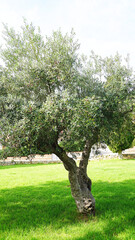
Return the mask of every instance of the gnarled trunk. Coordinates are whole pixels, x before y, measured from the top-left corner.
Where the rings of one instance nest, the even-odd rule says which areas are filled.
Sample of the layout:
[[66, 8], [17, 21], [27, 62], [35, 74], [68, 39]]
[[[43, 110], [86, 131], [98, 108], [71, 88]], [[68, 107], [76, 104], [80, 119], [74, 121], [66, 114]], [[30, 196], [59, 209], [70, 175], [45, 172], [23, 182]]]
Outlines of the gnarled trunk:
[[[85, 145], [84, 150], [82, 153], [82, 157], [80, 161], [79, 167], [77, 169], [76, 174], [72, 174], [72, 172], [69, 172], [69, 180], [71, 184], [71, 188], [72, 196], [74, 197], [78, 210], [80, 213], [89, 214], [95, 215], [95, 200], [91, 192], [91, 187], [92, 183], [90, 179], [87, 175], [87, 167], [90, 153], [93, 142], [91, 142], [87, 140]], [[77, 185], [77, 189], [76, 187]]]
[[90, 214], [95, 215], [95, 200], [91, 192], [91, 186], [92, 184], [90, 179], [87, 175], [87, 168], [89, 156], [91, 149], [91, 148], [94, 143], [90, 143], [89, 141], [86, 141], [86, 144], [84, 150], [82, 154], [82, 157], [80, 161], [79, 167], [77, 167], [76, 163], [73, 158], [70, 158], [62, 148], [58, 145], [56, 146], [55, 151], [54, 153], [60, 158], [63, 163], [65, 168], [69, 173], [69, 179], [71, 187], [71, 192], [76, 204], [77, 208], [80, 213], [86, 214]]
[[80, 171], [80, 170], [78, 167], [76, 172], [77, 173], [75, 173], [71, 171], [69, 173], [69, 179], [71, 186], [71, 192], [74, 199], [76, 203], [77, 208], [80, 213], [86, 214], [90, 214], [95, 215], [95, 200], [91, 192], [91, 181], [86, 174], [85, 176], [84, 173]]

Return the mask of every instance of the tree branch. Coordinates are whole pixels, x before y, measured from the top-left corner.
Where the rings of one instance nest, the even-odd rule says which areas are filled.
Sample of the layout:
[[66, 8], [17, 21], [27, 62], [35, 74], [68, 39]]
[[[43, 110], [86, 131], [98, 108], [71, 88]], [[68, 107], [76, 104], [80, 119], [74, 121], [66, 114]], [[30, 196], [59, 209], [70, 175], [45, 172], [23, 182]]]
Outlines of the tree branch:
[[86, 140], [86, 143], [84, 149], [82, 153], [82, 156], [80, 161], [79, 168], [86, 172], [87, 167], [88, 163], [89, 156], [90, 154], [91, 148], [93, 144], [88, 140]]
[[90, 141], [88, 138], [86, 141], [83, 152], [82, 151], [82, 156], [80, 161], [79, 168], [80, 169], [84, 171], [86, 174], [88, 162], [91, 149], [93, 145], [97, 142], [98, 142], [98, 129], [95, 129], [93, 132], [93, 139]]
[[77, 168], [76, 162], [75, 162], [73, 158], [69, 157], [65, 151], [57, 144], [59, 143], [56, 143], [54, 147], [53, 145], [53, 153], [57, 155], [63, 163], [66, 170], [68, 171], [72, 171], [76, 172]]
[[126, 111], [122, 113], [122, 116], [124, 116], [129, 113], [133, 112], [134, 106], [133, 108], [133, 104], [131, 109]]

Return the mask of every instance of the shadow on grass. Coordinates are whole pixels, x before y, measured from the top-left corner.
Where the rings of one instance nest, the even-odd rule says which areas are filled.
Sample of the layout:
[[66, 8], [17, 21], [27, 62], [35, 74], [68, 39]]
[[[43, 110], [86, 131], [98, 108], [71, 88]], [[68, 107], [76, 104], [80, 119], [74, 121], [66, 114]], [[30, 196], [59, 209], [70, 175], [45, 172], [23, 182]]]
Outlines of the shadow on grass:
[[[32, 226], [36, 227], [42, 224], [46, 225], [60, 223], [64, 221], [67, 222], [72, 222], [71, 214], [72, 210], [76, 213], [75, 205], [72, 199], [71, 195], [68, 181], [62, 182], [48, 182], [47, 184], [35, 186], [19, 187], [9, 189], [5, 189], [0, 191], [0, 211], [1, 215], [0, 222], [0, 229], [7, 230], [5, 229], [20, 228], [28, 228], [28, 229]], [[68, 211], [69, 208], [69, 213]]]
[[[71, 194], [68, 181], [61, 182], [48, 182], [44, 185], [21, 187], [3, 190], [0, 191], [0, 228], [3, 232], [8, 230], [15, 229], [28, 229], [28, 230], [32, 227], [38, 227], [42, 225], [46, 226], [50, 225], [57, 229], [61, 228], [65, 225], [72, 225], [77, 223], [81, 221], [79, 215], [76, 210], [75, 204]], [[102, 232], [98, 231], [89, 231], [85, 233], [85, 236], [79, 238], [74, 238], [74, 240], [95, 239], [118, 239], [114, 237], [126, 228], [130, 229], [134, 226], [135, 222], [135, 180], [125, 180], [127, 181], [111, 183], [105, 182], [98, 181], [100, 182], [93, 183], [93, 194], [96, 200], [96, 217], [88, 221], [97, 222], [94, 224], [98, 224], [98, 221], [102, 221], [105, 223]]]

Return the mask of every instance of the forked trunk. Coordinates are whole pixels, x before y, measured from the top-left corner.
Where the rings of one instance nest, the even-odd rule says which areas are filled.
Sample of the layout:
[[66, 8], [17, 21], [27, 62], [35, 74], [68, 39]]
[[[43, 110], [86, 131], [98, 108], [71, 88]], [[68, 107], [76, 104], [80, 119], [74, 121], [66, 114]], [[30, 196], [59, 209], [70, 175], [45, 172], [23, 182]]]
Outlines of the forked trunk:
[[77, 208], [80, 213], [87, 214], [95, 215], [95, 200], [91, 192], [91, 181], [89, 177], [87, 175], [87, 168], [90, 151], [92, 146], [95, 142], [91, 143], [88, 141], [86, 141], [86, 144], [84, 150], [82, 154], [82, 158], [80, 161], [79, 167], [77, 167], [76, 163], [73, 158], [70, 158], [62, 148], [57, 144], [54, 152], [61, 160], [63, 163], [65, 168], [69, 173], [69, 179], [71, 187], [71, 192], [76, 204]]

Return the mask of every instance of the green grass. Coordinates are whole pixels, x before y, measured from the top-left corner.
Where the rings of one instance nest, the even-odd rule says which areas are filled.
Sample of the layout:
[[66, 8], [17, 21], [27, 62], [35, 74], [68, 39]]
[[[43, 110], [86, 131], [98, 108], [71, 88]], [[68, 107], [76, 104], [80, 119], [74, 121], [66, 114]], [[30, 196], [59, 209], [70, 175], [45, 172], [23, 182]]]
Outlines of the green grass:
[[135, 160], [103, 160], [98, 162], [95, 161], [89, 162], [88, 173], [93, 182], [92, 188], [92, 192], [96, 200], [96, 217], [83, 217], [77, 213], [75, 204], [71, 194], [68, 180], [68, 176], [62, 164], [38, 165], [22, 165], [6, 166], [0, 167], [0, 240], [66, 240], [108, 240], [112, 239], [131, 240], [135, 239]]

